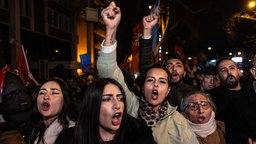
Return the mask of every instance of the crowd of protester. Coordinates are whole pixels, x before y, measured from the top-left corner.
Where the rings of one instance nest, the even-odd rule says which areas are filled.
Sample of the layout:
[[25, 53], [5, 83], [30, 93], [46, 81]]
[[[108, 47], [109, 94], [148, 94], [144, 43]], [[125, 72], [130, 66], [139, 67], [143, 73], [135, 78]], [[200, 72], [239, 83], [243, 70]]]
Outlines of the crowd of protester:
[[[64, 79], [57, 74], [52, 77], [41, 82], [37, 81], [31, 73], [29, 74], [30, 82], [23, 85], [27, 88], [26, 93], [30, 96], [34, 107], [30, 109], [25, 121], [18, 126], [10, 124], [3, 112], [5, 107], [1, 106], [6, 100], [6, 94], [13, 86], [7, 86], [6, 73], [15, 74], [11, 72], [5, 62], [1, 60], [0, 66], [1, 70], [0, 121], [0, 144], [7, 144], [92, 144], [116, 144], [123, 143], [152, 144], [156, 143], [163, 144], [256, 144], [256, 58], [248, 69], [248, 75], [243, 75], [234, 61], [228, 57], [220, 58], [215, 66], [205, 66], [198, 71], [196, 59], [190, 67], [184, 59], [175, 53], [168, 55], [162, 64], [155, 63], [152, 51], [152, 28], [158, 23], [158, 15], [153, 13], [143, 17], [143, 33], [140, 39], [139, 62], [140, 76], [136, 78], [128, 72], [117, 65], [116, 56], [116, 50], [118, 46], [116, 39], [116, 32], [121, 19], [121, 9], [112, 1], [101, 13], [102, 18], [106, 27], [106, 36], [102, 43], [97, 63], [97, 70], [85, 74]], [[25, 91], [15, 91], [16, 94]]]

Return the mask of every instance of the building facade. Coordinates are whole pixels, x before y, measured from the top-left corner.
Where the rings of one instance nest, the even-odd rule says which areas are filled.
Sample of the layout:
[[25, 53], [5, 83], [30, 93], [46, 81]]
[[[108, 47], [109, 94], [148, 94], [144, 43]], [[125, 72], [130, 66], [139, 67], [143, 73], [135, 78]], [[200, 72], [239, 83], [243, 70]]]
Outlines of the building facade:
[[[6, 62], [11, 68], [15, 68], [17, 57], [17, 50], [18, 46], [23, 45], [27, 54], [28, 61], [31, 72], [40, 79], [45, 79], [51, 76], [55, 69], [61, 67], [68, 75], [72, 75], [76, 74], [77, 70], [81, 68], [80, 62], [81, 62], [79, 55], [89, 53], [91, 56], [92, 67], [94, 67], [95, 61], [95, 54], [97, 51], [97, 46], [99, 49], [99, 42], [103, 39], [102, 35], [104, 35], [102, 30], [95, 30], [95, 27], [99, 28], [101, 24], [96, 21], [87, 20], [83, 13], [85, 8], [91, 5], [95, 5], [95, 1], [85, 3], [84, 1], [76, 0], [0, 0], [0, 49], [4, 56]], [[94, 13], [94, 17], [97, 21], [98, 12]]]

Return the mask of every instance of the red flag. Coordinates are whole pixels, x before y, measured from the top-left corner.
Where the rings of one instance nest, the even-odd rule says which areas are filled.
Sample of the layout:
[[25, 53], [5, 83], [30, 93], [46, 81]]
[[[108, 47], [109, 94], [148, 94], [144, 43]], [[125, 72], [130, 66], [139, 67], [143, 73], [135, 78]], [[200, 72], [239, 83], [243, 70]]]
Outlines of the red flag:
[[133, 30], [134, 34], [132, 44], [132, 52], [131, 50], [132, 56], [131, 69], [131, 73], [135, 73], [139, 72], [138, 63], [139, 65], [139, 41], [141, 34], [142, 36], [143, 28], [143, 21], [141, 21]]
[[22, 45], [19, 47], [19, 51], [16, 65], [16, 70], [18, 70], [18, 74], [23, 81], [25, 85], [26, 83], [27, 85], [28, 79], [29, 81], [29, 76], [28, 76], [30, 72], [27, 60], [26, 54], [24, 50], [24, 47]]
[[[10, 72], [10, 66], [9, 68], [6, 64], [6, 66], [0, 70], [0, 105], [2, 102], [2, 95], [4, 83], [5, 75], [9, 70]], [[1, 124], [1, 119], [0, 122]]]

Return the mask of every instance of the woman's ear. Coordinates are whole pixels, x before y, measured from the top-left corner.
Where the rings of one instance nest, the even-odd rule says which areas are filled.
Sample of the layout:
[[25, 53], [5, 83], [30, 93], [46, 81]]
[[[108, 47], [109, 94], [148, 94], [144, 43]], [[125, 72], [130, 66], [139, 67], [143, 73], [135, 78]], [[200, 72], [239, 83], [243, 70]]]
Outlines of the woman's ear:
[[252, 67], [250, 70], [250, 72], [254, 78], [255, 80], [256, 78], [256, 68]]

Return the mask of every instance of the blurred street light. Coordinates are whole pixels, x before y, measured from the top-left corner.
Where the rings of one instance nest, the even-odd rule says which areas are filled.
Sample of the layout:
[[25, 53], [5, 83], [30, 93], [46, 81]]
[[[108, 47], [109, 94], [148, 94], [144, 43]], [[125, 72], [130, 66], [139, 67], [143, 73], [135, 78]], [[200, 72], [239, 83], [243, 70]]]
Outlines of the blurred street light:
[[249, 10], [247, 14], [243, 15], [244, 17], [245, 18], [250, 19], [255, 21], [256, 13], [255, 9], [256, 7], [256, 1], [254, 0], [252, 0], [248, 2], [248, 10]]
[[256, 14], [256, 0], [251, 0], [253, 1], [249, 1], [247, 7], [241, 11], [232, 15], [229, 20], [226, 27], [226, 31], [228, 35], [231, 39], [235, 39], [235, 38], [240, 36], [245, 39], [243, 40], [243, 45], [241, 42], [237, 41], [235, 41], [244, 46], [245, 44], [248, 45], [253, 48], [256, 46], [256, 35], [253, 33], [249, 33], [255, 30]]
[[148, 5], [150, 6], [148, 7], [150, 11], [152, 9], [152, 5]]
[[256, 2], [254, 1], [249, 1], [248, 6], [251, 10], [252, 9], [255, 8], [256, 4]]

